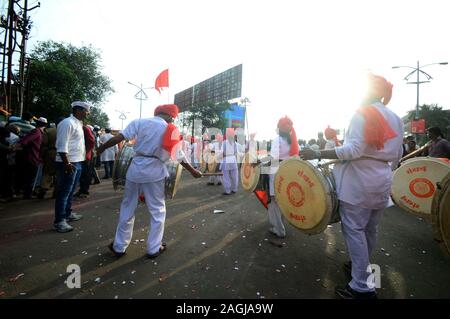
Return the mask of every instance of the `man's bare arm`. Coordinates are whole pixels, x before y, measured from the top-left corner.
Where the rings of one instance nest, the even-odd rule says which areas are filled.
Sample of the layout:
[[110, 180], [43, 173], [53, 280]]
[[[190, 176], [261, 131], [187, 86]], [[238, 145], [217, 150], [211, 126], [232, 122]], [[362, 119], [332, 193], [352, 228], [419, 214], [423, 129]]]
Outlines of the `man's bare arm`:
[[123, 141], [125, 138], [120, 132], [119, 134], [110, 139], [105, 143], [100, 146], [97, 150], [97, 155], [99, 155], [102, 153], [108, 148], [112, 147], [117, 144]]

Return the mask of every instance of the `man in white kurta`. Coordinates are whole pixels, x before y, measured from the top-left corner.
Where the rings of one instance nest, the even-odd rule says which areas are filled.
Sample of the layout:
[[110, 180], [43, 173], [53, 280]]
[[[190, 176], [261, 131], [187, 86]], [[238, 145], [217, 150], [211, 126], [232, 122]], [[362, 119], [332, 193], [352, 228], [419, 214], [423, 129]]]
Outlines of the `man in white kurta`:
[[198, 169], [200, 167], [202, 152], [202, 144], [200, 139], [196, 138], [195, 137], [194, 142], [191, 146], [192, 162], [191, 162], [194, 168]]
[[[166, 163], [170, 158], [169, 152], [163, 148], [163, 137], [170, 121], [170, 117], [175, 118], [178, 113], [178, 108], [174, 112], [172, 108], [163, 108], [176, 105], [170, 104], [158, 107], [155, 111], [155, 117], [146, 119], [138, 119], [131, 122], [122, 132], [99, 148], [99, 153], [123, 140], [136, 140], [134, 147], [135, 154], [126, 174], [126, 181], [123, 200], [121, 205], [119, 221], [114, 241], [110, 248], [117, 256], [123, 255], [131, 241], [135, 217], [135, 212], [140, 194], [144, 194], [146, 203], [151, 218], [147, 244], [147, 257], [154, 258], [166, 249], [162, 242], [166, 214], [165, 197], [165, 178], [169, 176]], [[175, 152], [178, 161], [196, 177], [201, 177], [201, 173], [195, 170], [188, 164], [184, 153], [179, 149]], [[175, 138], [179, 139], [179, 133]]]
[[191, 150], [190, 143], [183, 135], [183, 138], [181, 142], [181, 148], [185, 155], [188, 162], [192, 161], [191, 160]]
[[320, 151], [313, 156], [307, 151], [302, 152], [302, 156], [306, 159], [317, 158], [339, 158], [343, 162], [334, 166], [333, 174], [336, 182], [337, 192], [340, 203], [340, 213], [343, 233], [351, 260], [351, 275], [352, 279], [346, 287], [336, 289], [337, 295], [342, 298], [376, 298], [375, 287], [368, 279], [371, 272], [369, 259], [376, 243], [377, 227], [383, 211], [389, 204], [389, 199], [392, 180], [392, 172], [402, 155], [403, 124], [400, 118], [385, 106], [389, 101], [392, 91], [392, 85], [383, 78], [375, 76], [369, 76], [370, 85], [366, 105], [382, 116], [380, 123], [387, 123], [390, 136], [383, 139], [381, 148], [369, 143], [366, 135], [365, 127], [373, 117], [369, 118], [358, 111], [352, 118], [344, 140], [344, 145], [335, 148], [335, 150]]
[[[116, 155], [118, 151], [118, 146], [116, 145], [107, 149], [101, 154], [100, 159], [104, 166], [105, 173], [103, 179], [107, 179], [112, 177], [114, 163]], [[100, 144], [104, 144], [105, 143], [113, 137], [115, 136], [111, 134], [111, 129], [105, 129], [105, 134], [100, 137]]]
[[224, 195], [229, 195], [238, 191], [239, 176], [238, 165], [238, 158], [242, 158], [244, 151], [243, 146], [235, 142], [235, 134], [233, 129], [227, 129], [226, 137], [226, 141], [223, 142], [219, 157], [220, 157], [221, 161], [221, 171], [224, 173], [222, 178], [224, 190]]

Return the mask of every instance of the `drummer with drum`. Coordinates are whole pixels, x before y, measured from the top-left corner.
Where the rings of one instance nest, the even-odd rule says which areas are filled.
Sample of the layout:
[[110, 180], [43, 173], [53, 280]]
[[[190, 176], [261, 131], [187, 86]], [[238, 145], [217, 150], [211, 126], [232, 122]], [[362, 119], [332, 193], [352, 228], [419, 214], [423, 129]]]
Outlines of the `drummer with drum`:
[[376, 244], [377, 232], [377, 227], [383, 211], [389, 204], [389, 200], [392, 180], [392, 172], [402, 155], [403, 129], [403, 122], [397, 115], [386, 107], [392, 95], [392, 84], [380, 76], [368, 74], [369, 85], [366, 97], [363, 103], [351, 120], [345, 139], [344, 145], [331, 150], [314, 151], [310, 150], [303, 150], [301, 155], [305, 160], [316, 159], [338, 159], [342, 161], [334, 166], [333, 173], [336, 183], [336, 189], [340, 204], [340, 214], [343, 233], [351, 260], [344, 268], [347, 272], [351, 272], [351, 280], [345, 288], [337, 288], [336, 293], [339, 297], [347, 299], [360, 298], [376, 298], [375, 285], [370, 282], [370, 256]]
[[269, 180], [269, 191], [270, 201], [268, 204], [268, 209], [269, 221], [271, 226], [269, 232], [278, 237], [283, 238], [286, 236], [285, 227], [283, 223], [280, 208], [276, 200], [275, 195], [274, 177], [278, 169], [278, 163], [291, 157], [299, 154], [299, 147], [295, 130], [292, 121], [289, 117], [285, 116], [278, 121], [277, 127], [278, 135], [271, 142], [271, 147], [270, 154], [271, 162]]
[[[209, 164], [207, 165], [209, 173], [215, 173], [219, 171], [219, 166], [218, 155], [220, 152], [222, 145], [223, 139], [222, 135], [219, 133], [214, 136], [211, 136], [212, 140], [212, 141], [209, 145], [209, 154], [207, 162]], [[210, 176], [207, 185], [221, 185], [222, 183], [222, 177], [220, 176]]]
[[154, 117], [146, 119], [138, 119], [131, 122], [123, 131], [100, 146], [97, 152], [101, 154], [104, 150], [117, 144], [124, 140], [136, 140], [134, 147], [135, 154], [127, 171], [124, 195], [121, 205], [119, 221], [114, 241], [109, 246], [110, 250], [118, 257], [123, 256], [131, 241], [135, 216], [135, 210], [137, 206], [139, 196], [142, 192], [151, 217], [150, 229], [147, 244], [147, 257], [154, 258], [166, 250], [166, 245], [162, 243], [166, 213], [165, 200], [165, 180], [168, 174], [165, 162], [174, 157], [196, 178], [201, 177], [202, 173], [193, 168], [188, 162], [179, 146], [179, 131], [172, 123], [179, 113], [178, 108], [175, 104], [159, 105], [155, 110]]

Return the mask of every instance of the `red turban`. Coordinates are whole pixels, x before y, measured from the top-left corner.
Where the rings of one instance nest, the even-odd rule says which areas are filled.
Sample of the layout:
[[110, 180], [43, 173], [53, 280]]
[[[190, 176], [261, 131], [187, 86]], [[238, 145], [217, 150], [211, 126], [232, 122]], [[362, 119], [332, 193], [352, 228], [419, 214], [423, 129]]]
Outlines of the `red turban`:
[[292, 120], [286, 116], [286, 117], [280, 119], [278, 123], [278, 126], [279, 132], [285, 133], [289, 133], [291, 138], [290, 156], [297, 155], [299, 155], [299, 148], [295, 129], [294, 129]]
[[227, 128], [226, 131], [226, 137], [233, 137], [235, 136], [235, 132], [233, 128]]
[[164, 113], [169, 115], [173, 118], [175, 119], [177, 116], [179, 112], [177, 105], [173, 104], [164, 104], [166, 105], [161, 105], [156, 108], [154, 112], [154, 114], [155, 116], [161, 113]]
[[382, 98], [382, 101], [384, 105], [388, 104], [392, 96], [392, 91], [393, 85], [384, 78], [384, 77], [372, 74], [368, 74], [368, 83], [369, 87], [368, 92], [369, 90], [369, 96]]
[[[371, 105], [361, 107], [358, 111], [365, 118], [364, 135], [365, 143], [374, 147], [378, 150], [383, 149], [386, 141], [397, 136], [395, 132], [378, 109]], [[384, 105], [388, 104], [392, 96], [392, 91], [393, 85], [384, 78], [380, 76], [372, 74], [368, 74], [369, 88], [369, 96], [374, 97], [381, 98]]]
[[337, 138], [337, 134], [336, 130], [332, 129], [329, 125], [324, 131], [326, 139], [329, 140], [334, 140], [336, 146], [342, 146]]

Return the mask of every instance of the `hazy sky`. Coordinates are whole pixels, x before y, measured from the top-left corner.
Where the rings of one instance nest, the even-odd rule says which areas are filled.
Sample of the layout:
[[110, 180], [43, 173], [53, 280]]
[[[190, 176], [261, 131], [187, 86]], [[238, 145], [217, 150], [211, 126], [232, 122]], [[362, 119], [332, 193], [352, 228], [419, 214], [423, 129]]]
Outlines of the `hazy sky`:
[[[285, 115], [292, 117], [299, 138], [308, 139], [314, 137], [328, 125], [337, 128], [345, 128], [358, 104], [363, 90], [362, 71], [369, 69], [384, 76], [394, 84], [394, 92], [389, 107], [402, 117], [416, 105], [416, 85], [407, 85], [403, 79], [410, 69], [390, 69], [395, 65], [415, 66], [418, 60], [423, 64], [450, 61], [448, 1], [381, 0], [375, 1], [318, 0], [314, 1], [214, 0], [127, 0], [45, 0], [32, 15], [34, 23], [31, 35], [30, 49], [37, 40], [65, 41], [77, 46], [90, 44], [101, 50], [103, 71], [112, 81], [116, 92], [109, 96], [103, 107], [108, 114], [113, 128], [121, 128], [118, 110], [130, 111], [127, 122], [139, 116], [139, 101], [133, 97], [137, 90], [126, 81], [147, 87], [153, 86], [157, 74], [168, 67], [170, 71], [170, 90], [160, 95], [154, 90], [148, 90], [149, 100], [143, 102], [143, 116], [151, 116], [156, 105], [173, 101], [174, 94], [238, 64], [243, 63], [243, 95], [251, 100], [248, 110], [250, 131], [256, 132], [259, 139], [272, 137], [279, 118]], [[420, 103], [436, 103], [450, 109], [450, 66], [437, 65], [424, 68], [435, 79], [420, 86]]]

